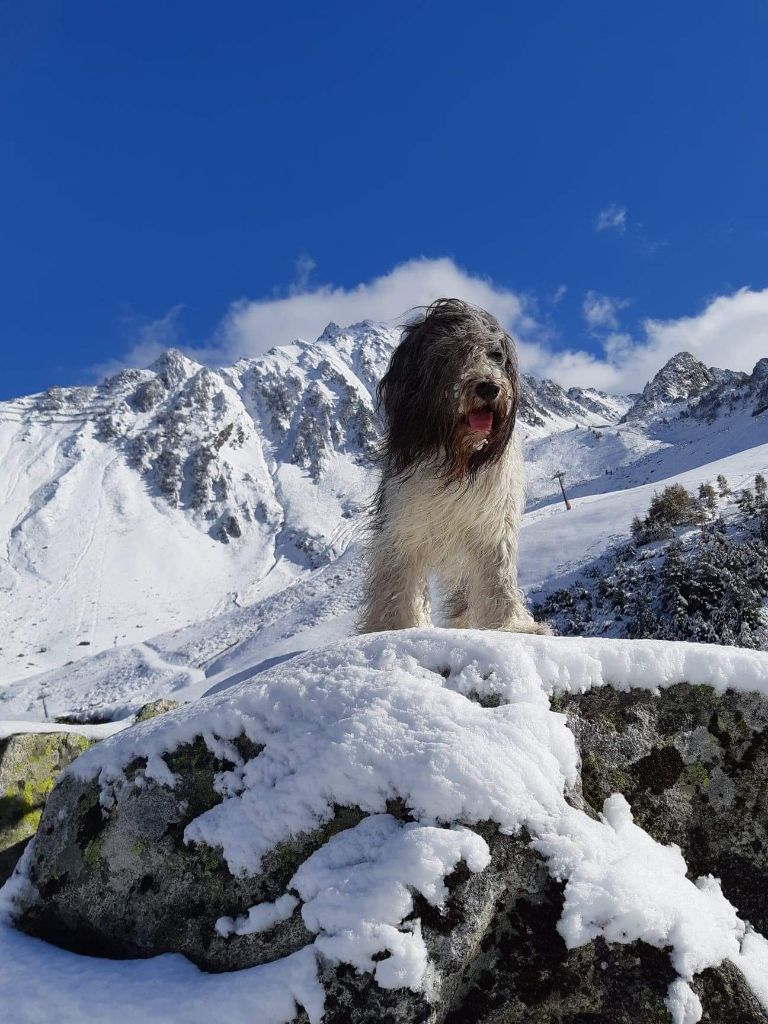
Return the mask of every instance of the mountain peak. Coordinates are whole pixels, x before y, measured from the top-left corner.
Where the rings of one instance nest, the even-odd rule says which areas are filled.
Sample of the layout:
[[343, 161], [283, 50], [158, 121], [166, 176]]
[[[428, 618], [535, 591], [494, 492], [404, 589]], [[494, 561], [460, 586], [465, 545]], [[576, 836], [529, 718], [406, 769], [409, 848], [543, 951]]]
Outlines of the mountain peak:
[[689, 352], [681, 351], [670, 358], [665, 364], [645, 386], [640, 396], [625, 416], [625, 420], [634, 419], [658, 412], [668, 405], [697, 396], [716, 380], [715, 376], [709, 368]]
[[200, 365], [176, 348], [169, 348], [160, 354], [148, 368], [161, 377], [168, 386], [172, 387], [191, 377], [200, 369]]

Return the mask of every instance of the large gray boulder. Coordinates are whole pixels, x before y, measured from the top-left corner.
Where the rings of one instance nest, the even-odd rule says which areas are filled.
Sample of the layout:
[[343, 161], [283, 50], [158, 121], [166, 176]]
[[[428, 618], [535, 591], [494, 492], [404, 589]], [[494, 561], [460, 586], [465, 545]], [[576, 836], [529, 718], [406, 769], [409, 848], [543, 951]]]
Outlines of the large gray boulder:
[[[207, 971], [220, 972], [267, 964], [313, 948], [324, 999], [323, 1021], [335, 1024], [559, 1024], [693, 1022], [690, 1009], [676, 1009], [671, 994], [682, 981], [670, 942], [610, 930], [611, 907], [604, 904], [591, 941], [572, 940], [564, 923], [575, 877], [555, 868], [545, 829], [533, 811], [522, 828], [510, 828], [509, 809], [529, 797], [525, 788], [503, 809], [504, 774], [495, 782], [495, 763], [507, 757], [522, 715], [538, 735], [552, 728], [552, 750], [567, 763], [563, 737], [575, 735], [580, 771], [559, 777], [571, 814], [606, 829], [611, 794], [624, 793], [640, 826], [659, 843], [680, 845], [691, 876], [720, 876], [724, 895], [757, 930], [766, 930], [767, 750], [768, 699], [726, 687], [768, 676], [768, 659], [751, 651], [747, 662], [712, 647], [714, 687], [701, 684], [702, 662], [684, 651], [695, 645], [645, 644], [642, 657], [657, 651], [662, 692], [628, 688], [627, 648], [616, 642], [431, 631], [360, 640], [292, 662], [193, 707], [170, 713], [108, 740], [65, 773], [48, 800], [17, 896], [17, 926], [78, 953], [134, 958], [179, 951]], [[768, 1022], [768, 1015], [746, 982], [735, 952], [694, 969], [685, 999], [700, 1000], [705, 1022]], [[370, 900], [383, 921], [370, 932], [335, 920]], [[446, 808], [457, 791], [473, 799], [430, 818], [422, 782], [435, 779], [435, 805]], [[284, 815], [299, 824], [319, 793], [326, 802], [313, 827], [285, 826]], [[553, 697], [554, 716], [540, 704], [540, 694], [565, 677], [570, 679]], [[414, 984], [411, 966], [422, 944], [430, 967]], [[435, 844], [426, 860], [412, 862], [423, 841]], [[546, 755], [532, 750], [531, 761], [546, 776]], [[402, 900], [402, 914], [387, 918], [392, 900]], [[394, 984], [388, 965], [402, 974], [403, 985]], [[471, 746], [470, 732], [487, 746]], [[525, 760], [511, 766], [525, 775]]]
[[[46, 801], [61, 771], [98, 740], [91, 732], [88, 736], [70, 729], [63, 731], [14, 733], [0, 740], [0, 885], [10, 876], [21, 855], [38, 828]], [[143, 706], [136, 715], [136, 722], [145, 721], [178, 707], [179, 702], [167, 699], [159, 699]]]

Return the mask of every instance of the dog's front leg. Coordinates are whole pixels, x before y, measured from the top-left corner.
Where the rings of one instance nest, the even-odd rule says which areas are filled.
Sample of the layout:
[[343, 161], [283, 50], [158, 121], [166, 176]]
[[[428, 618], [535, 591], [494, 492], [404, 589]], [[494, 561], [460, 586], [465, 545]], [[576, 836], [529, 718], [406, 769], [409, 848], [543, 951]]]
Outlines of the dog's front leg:
[[504, 540], [495, 546], [486, 548], [475, 562], [470, 583], [469, 599], [471, 617], [478, 628], [545, 635], [551, 635], [551, 629], [544, 623], [536, 622], [526, 607], [523, 595], [517, 585], [517, 551], [515, 546]]
[[444, 616], [445, 620], [444, 624], [446, 628], [455, 628], [466, 629], [471, 625], [468, 617], [469, 607], [466, 587], [462, 584], [455, 585], [445, 603]]
[[363, 614], [359, 627], [360, 632], [374, 632], [426, 626], [430, 624], [429, 602], [423, 560], [410, 552], [397, 550], [396, 544], [387, 542], [387, 538], [383, 536], [369, 554], [369, 574], [366, 583], [366, 600]]

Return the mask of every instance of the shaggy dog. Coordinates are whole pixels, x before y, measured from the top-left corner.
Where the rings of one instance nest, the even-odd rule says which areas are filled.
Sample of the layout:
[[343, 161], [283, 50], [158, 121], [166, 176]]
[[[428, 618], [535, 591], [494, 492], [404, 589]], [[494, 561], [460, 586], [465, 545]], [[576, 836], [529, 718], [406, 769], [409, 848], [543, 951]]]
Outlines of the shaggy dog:
[[366, 604], [359, 629], [364, 632], [423, 626], [430, 623], [427, 581], [434, 577], [445, 599], [446, 626], [487, 628], [532, 633], [547, 633], [547, 627], [532, 620], [517, 584], [518, 528], [525, 501], [521, 443], [515, 423], [519, 392], [514, 342], [492, 315], [453, 297], [434, 302], [420, 318], [408, 324], [377, 391], [386, 426], [382, 452], [383, 471], [369, 546]]

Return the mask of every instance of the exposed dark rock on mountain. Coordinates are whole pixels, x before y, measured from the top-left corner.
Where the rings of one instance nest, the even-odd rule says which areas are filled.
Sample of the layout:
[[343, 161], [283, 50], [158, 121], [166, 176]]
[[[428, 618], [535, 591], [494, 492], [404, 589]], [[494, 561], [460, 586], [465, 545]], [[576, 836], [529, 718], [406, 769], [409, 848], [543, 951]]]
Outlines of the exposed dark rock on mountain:
[[670, 405], [696, 397], [716, 380], [713, 372], [689, 353], [681, 352], [671, 358], [646, 385], [639, 397], [625, 415], [624, 421], [636, 420], [656, 413]]

